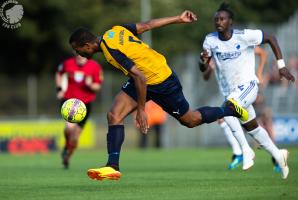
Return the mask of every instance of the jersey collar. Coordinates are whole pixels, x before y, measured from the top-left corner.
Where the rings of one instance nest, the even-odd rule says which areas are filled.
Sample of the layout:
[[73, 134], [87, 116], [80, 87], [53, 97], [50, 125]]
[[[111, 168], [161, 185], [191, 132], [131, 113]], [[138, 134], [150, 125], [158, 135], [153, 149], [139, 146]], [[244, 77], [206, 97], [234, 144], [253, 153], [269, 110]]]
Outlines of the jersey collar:
[[233, 32], [234, 32], [232, 28], [231, 31], [231, 37], [228, 39], [226, 39], [222, 38], [220, 34], [218, 32], [218, 38], [222, 41], [226, 41], [230, 40], [233, 36]]

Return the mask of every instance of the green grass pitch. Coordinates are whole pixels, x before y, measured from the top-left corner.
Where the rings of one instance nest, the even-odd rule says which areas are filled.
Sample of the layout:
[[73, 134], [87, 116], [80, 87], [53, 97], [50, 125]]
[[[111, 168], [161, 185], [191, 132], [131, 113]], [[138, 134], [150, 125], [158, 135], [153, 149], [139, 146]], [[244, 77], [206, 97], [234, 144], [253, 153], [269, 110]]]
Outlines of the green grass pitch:
[[121, 158], [121, 168], [123, 176], [120, 181], [94, 181], [89, 179], [86, 174], [87, 169], [104, 164], [106, 159], [106, 151], [102, 150], [85, 151], [78, 150], [71, 161], [70, 170], [62, 170], [59, 152], [42, 155], [34, 155], [14, 156], [7, 154], [0, 154], [0, 199], [5, 200], [52, 200], [89, 200], [94, 199], [109, 200], [132, 199], [145, 200], [171, 200], [214, 199], [298, 199], [298, 148], [291, 147], [289, 161], [290, 173], [288, 180], [282, 180], [279, 174], [273, 172], [270, 156], [263, 150], [255, 149], [256, 155], [255, 167], [244, 173], [240, 168], [233, 171], [226, 170], [230, 159], [230, 149], [226, 148], [171, 149], [161, 150], [123, 150]]

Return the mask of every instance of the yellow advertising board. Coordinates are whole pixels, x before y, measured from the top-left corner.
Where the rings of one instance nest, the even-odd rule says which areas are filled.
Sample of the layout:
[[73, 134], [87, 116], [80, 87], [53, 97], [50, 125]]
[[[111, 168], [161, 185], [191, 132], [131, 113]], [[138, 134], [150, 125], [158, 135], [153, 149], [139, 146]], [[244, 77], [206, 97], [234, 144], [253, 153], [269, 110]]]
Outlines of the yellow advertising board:
[[[61, 120], [35, 120], [19, 121], [6, 121], [0, 122], [0, 151], [5, 149], [10, 150], [23, 148], [34, 152], [34, 147], [38, 148], [42, 152], [53, 149], [58, 148], [62, 148], [64, 144], [64, 132], [63, 134], [64, 126], [64, 122]], [[95, 125], [90, 119], [86, 124], [82, 133], [80, 137], [79, 144], [79, 148], [91, 148], [95, 146]]]

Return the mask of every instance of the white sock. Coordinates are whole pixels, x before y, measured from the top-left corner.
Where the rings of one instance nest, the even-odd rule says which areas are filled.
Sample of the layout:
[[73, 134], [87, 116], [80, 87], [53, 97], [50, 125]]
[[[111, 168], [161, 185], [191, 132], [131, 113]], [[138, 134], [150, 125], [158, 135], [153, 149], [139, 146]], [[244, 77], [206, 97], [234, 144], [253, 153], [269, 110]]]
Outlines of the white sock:
[[227, 123], [230, 128], [232, 133], [238, 142], [242, 150], [242, 152], [249, 151], [249, 149], [251, 149], [244, 134], [244, 132], [238, 119], [234, 117], [224, 117], [225, 122]]
[[236, 155], [242, 155], [242, 151], [240, 146], [238, 142], [234, 136], [230, 128], [225, 121], [221, 123], [220, 124], [221, 127], [224, 131], [224, 133], [228, 141], [228, 142], [232, 148], [233, 154]]
[[281, 153], [280, 152], [276, 145], [273, 143], [267, 132], [263, 127], [260, 126], [253, 130], [248, 132], [263, 148], [273, 156], [276, 160], [280, 160]]

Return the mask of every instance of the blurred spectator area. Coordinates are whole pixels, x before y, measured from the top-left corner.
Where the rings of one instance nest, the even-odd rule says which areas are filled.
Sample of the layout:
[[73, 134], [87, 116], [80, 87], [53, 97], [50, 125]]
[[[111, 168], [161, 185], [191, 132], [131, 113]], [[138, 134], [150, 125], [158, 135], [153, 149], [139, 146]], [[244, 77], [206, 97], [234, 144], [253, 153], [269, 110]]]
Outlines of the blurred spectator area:
[[[4, 119], [23, 118], [55, 118], [60, 117], [60, 112], [59, 108], [60, 102], [56, 98], [56, 91], [54, 78], [54, 74], [49, 74], [41, 76], [32, 75], [26, 76], [9, 76], [0, 74], [0, 118]], [[112, 100], [116, 93], [120, 90], [122, 85], [127, 78], [120, 73], [110, 71], [104, 73], [104, 83], [102, 86], [102, 90], [97, 94], [98, 98], [94, 104], [94, 115], [106, 115], [107, 109], [111, 106]]]

